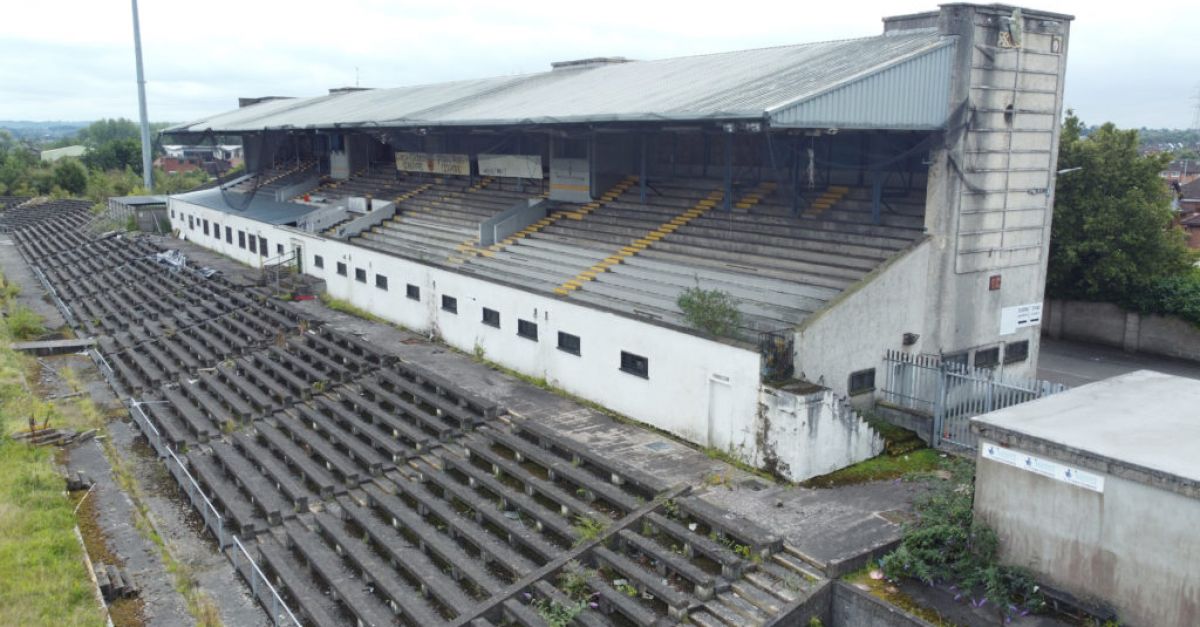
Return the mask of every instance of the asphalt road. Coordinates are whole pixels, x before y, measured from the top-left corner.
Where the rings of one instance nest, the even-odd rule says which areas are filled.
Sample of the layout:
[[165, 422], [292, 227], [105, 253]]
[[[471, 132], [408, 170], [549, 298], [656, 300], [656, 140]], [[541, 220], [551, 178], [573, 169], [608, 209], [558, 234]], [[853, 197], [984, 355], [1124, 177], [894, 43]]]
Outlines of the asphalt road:
[[1150, 355], [1127, 353], [1119, 349], [1098, 345], [1042, 338], [1038, 368], [1039, 378], [1067, 385], [1073, 387], [1137, 370], [1146, 369], [1200, 380], [1200, 363]]

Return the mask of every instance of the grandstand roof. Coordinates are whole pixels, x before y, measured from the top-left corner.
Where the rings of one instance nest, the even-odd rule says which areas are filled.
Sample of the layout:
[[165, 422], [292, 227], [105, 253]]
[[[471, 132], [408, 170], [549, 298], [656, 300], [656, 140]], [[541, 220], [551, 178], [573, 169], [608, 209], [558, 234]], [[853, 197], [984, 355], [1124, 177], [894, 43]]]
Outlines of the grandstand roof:
[[228, 213], [240, 217], [277, 225], [293, 223], [317, 208], [311, 206], [295, 203], [276, 201], [267, 194], [256, 194], [249, 198], [243, 193], [215, 188], [172, 195], [173, 197], [184, 201]]
[[395, 88], [333, 93], [316, 97], [267, 101], [169, 128], [166, 133], [199, 133], [207, 130], [228, 133], [294, 129], [331, 129], [351, 127], [506, 126], [527, 124], [733, 120], [762, 120], [773, 126], [812, 127], [931, 129], [943, 126], [947, 117], [954, 40], [929, 28], [858, 39], [785, 46], [657, 60], [566, 67], [546, 72]]

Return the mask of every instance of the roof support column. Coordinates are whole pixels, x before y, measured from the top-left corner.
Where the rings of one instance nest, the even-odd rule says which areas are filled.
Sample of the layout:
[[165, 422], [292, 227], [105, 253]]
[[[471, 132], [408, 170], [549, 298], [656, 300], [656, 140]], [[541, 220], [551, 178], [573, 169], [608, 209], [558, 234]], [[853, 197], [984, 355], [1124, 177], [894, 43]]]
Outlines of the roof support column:
[[647, 144], [646, 133], [640, 134], [640, 169], [639, 174], [640, 202], [644, 205], [647, 199], [646, 167], [647, 153]]
[[789, 163], [790, 189], [792, 204], [792, 211], [793, 215], [798, 217], [800, 214], [799, 197], [799, 138], [793, 135]]
[[878, 226], [881, 222], [881, 208], [883, 181], [884, 178], [878, 168], [872, 168], [870, 174], [872, 185], [872, 223]]
[[733, 160], [733, 134], [732, 129], [728, 129], [726, 133], [725, 150], [725, 180], [724, 207], [726, 211], [731, 211], [732, 207], [731, 196], [732, 196]]

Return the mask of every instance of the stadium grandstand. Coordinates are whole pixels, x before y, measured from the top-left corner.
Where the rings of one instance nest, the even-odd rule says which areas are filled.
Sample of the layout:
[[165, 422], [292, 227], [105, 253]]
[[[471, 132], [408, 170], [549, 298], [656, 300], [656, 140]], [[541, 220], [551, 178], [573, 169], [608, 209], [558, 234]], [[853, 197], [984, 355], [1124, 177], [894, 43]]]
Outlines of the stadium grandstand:
[[[170, 197], [170, 220], [178, 236], [256, 267], [289, 267], [323, 281], [331, 296], [701, 445], [716, 448], [795, 480], [813, 476], [876, 454], [882, 442], [846, 405], [871, 404], [886, 351], [931, 356], [1023, 376], [1035, 370], [1070, 17], [1000, 5], [946, 4], [935, 12], [884, 18], [884, 33], [873, 37], [657, 60], [606, 57], [556, 63], [542, 73], [383, 89], [335, 89], [318, 97], [242, 99], [241, 107], [163, 131], [188, 145], [241, 135], [248, 174], [216, 188]], [[695, 287], [729, 293], [740, 313], [737, 326], [720, 335], [695, 327], [678, 303], [681, 293]]]

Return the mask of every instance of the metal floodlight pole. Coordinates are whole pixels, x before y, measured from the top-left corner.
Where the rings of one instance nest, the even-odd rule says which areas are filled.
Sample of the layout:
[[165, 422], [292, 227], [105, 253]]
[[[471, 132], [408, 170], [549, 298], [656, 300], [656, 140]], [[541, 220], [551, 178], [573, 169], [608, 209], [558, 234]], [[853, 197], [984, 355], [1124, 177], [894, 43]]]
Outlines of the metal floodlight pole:
[[139, 14], [137, 0], [132, 0], [132, 9], [137, 81], [138, 89], [142, 153], [143, 175], [144, 186], [148, 192], [153, 192], [153, 180], [150, 137], [145, 90], [145, 83], [140, 38]]

